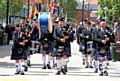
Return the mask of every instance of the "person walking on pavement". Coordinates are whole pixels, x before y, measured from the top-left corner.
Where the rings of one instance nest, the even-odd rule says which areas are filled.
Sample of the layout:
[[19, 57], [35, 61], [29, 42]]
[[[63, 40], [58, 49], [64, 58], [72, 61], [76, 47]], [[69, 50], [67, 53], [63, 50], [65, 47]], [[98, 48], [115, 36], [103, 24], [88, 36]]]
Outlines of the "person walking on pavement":
[[7, 43], [9, 46], [10, 41], [12, 38], [12, 34], [11, 30], [10, 25], [7, 24], [5, 28], [5, 33], [9, 34], [8, 35]]

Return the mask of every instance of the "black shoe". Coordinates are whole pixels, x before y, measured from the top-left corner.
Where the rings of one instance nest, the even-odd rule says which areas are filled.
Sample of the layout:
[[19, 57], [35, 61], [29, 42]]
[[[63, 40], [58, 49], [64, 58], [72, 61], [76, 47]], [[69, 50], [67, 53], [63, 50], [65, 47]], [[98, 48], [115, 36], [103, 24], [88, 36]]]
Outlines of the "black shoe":
[[55, 64], [53, 64], [53, 68], [57, 67], [55, 65]]
[[67, 65], [65, 65], [64, 68], [65, 72], [68, 72]]
[[103, 76], [103, 72], [102, 71], [99, 75], [99, 76]]
[[27, 65], [30, 66], [31, 66], [31, 64], [30, 60], [27, 60]]
[[22, 70], [20, 74], [23, 75], [24, 75], [24, 72]]
[[101, 71], [101, 67], [100, 69], [101, 66], [99, 64], [99, 71]]
[[89, 68], [93, 68], [92, 64], [91, 66], [90, 64]]
[[46, 69], [46, 66], [43, 66], [42, 69]]
[[65, 69], [61, 69], [61, 71], [65, 76], [66, 74], [66, 73]]
[[85, 68], [89, 68], [89, 65], [86, 65]]
[[57, 71], [56, 75], [60, 75], [60, 71]]
[[108, 70], [108, 67], [106, 67], [104, 68]]
[[109, 63], [107, 63], [107, 66], [109, 66]]
[[85, 65], [85, 62], [83, 61], [82, 65]]
[[108, 76], [108, 72], [106, 71], [104, 71], [104, 75], [107, 76]]
[[50, 64], [47, 64], [47, 68], [50, 69], [51, 69], [51, 68]]
[[52, 67], [57, 67], [57, 63], [56, 63], [52, 65], [54, 66]]
[[98, 73], [98, 69], [95, 69], [94, 73]]
[[28, 66], [24, 66], [24, 71], [27, 72], [28, 70]]
[[17, 70], [15, 73], [15, 75], [20, 74], [20, 71]]

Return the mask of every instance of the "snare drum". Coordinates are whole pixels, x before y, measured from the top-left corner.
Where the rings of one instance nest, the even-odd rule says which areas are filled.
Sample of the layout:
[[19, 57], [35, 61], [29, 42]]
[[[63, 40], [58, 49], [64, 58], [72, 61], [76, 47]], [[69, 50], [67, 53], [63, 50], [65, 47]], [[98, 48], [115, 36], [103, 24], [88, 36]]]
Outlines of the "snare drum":
[[38, 22], [41, 34], [42, 33], [52, 33], [52, 22], [51, 13], [49, 12], [40, 12], [38, 18]]
[[92, 46], [93, 42], [92, 41], [88, 41], [87, 44], [87, 52], [92, 52]]
[[32, 53], [33, 55], [35, 51], [38, 51], [40, 43], [40, 42], [33, 40], [32, 39], [30, 49], [29, 49]]

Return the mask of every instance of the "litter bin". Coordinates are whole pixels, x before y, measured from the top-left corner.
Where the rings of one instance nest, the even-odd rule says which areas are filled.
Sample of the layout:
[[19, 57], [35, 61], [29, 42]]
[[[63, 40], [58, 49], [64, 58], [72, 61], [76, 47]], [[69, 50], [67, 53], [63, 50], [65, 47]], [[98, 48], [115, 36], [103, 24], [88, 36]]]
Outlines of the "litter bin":
[[116, 60], [119, 61], [120, 61], [120, 41], [116, 41]]
[[1, 30], [0, 28], [0, 46], [4, 45], [3, 44], [3, 42], [4, 30]]
[[5, 32], [3, 38], [4, 42], [3, 40], [3, 45], [7, 45], [8, 38], [8, 34], [6, 33]]
[[112, 43], [111, 45], [111, 49], [112, 59], [113, 62], [116, 62], [116, 43]]

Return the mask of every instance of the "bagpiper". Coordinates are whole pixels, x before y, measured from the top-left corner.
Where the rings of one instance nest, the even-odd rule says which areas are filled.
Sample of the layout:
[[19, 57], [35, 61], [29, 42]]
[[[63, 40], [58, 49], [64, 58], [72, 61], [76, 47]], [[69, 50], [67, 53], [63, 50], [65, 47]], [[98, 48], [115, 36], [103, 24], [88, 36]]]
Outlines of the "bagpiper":
[[[93, 31], [91, 24], [91, 22], [88, 22], [87, 25], [86, 30], [85, 28], [82, 32], [82, 37], [84, 41], [83, 46], [83, 54], [85, 54], [85, 58], [86, 64], [85, 68], [89, 68], [87, 67], [93, 68], [92, 63], [93, 59], [92, 52], [92, 43], [93, 45], [92, 38], [92, 29]], [[90, 56], [90, 63], [88, 57]]]
[[[55, 43], [54, 41], [55, 45], [55, 50], [54, 48], [55, 53], [54, 53], [56, 57], [57, 65], [57, 70], [58, 70], [56, 74], [56, 75], [60, 75], [61, 72], [65, 75], [67, 71], [67, 65], [68, 57], [72, 56], [71, 55], [70, 41], [73, 41], [73, 36], [72, 38], [73, 35], [72, 34], [76, 32], [71, 32], [71, 34], [68, 33], [69, 27], [67, 26], [65, 26], [64, 19], [65, 18], [61, 18], [59, 21], [59, 26], [55, 27], [54, 33]], [[68, 29], [66, 28], [68, 27]]]
[[[106, 30], [106, 23], [107, 22], [104, 21], [100, 22], [100, 28], [98, 32], [96, 32], [96, 36], [94, 38], [95, 41], [97, 41], [97, 48], [96, 46], [97, 50], [97, 52], [96, 56], [97, 54], [96, 58], [99, 62], [100, 67], [99, 65], [100, 70], [100, 74], [99, 75], [101, 76], [106, 75], [104, 76], [108, 76], [108, 71], [107, 73], [108, 66], [107, 68], [108, 58], [110, 61], [111, 57], [110, 46], [110, 42], [112, 41], [111, 34], [107, 31]], [[103, 62], [105, 62], [105, 66], [103, 69]]]
[[25, 44], [28, 40], [27, 40], [25, 35], [23, 34], [21, 30], [21, 26], [19, 24], [16, 26], [16, 30], [13, 35], [13, 39], [14, 43], [12, 47], [11, 60], [15, 60], [16, 73], [14, 74], [19, 74], [24, 75], [24, 71], [25, 67], [24, 68], [25, 64], [25, 60], [27, 59], [26, 55]]

